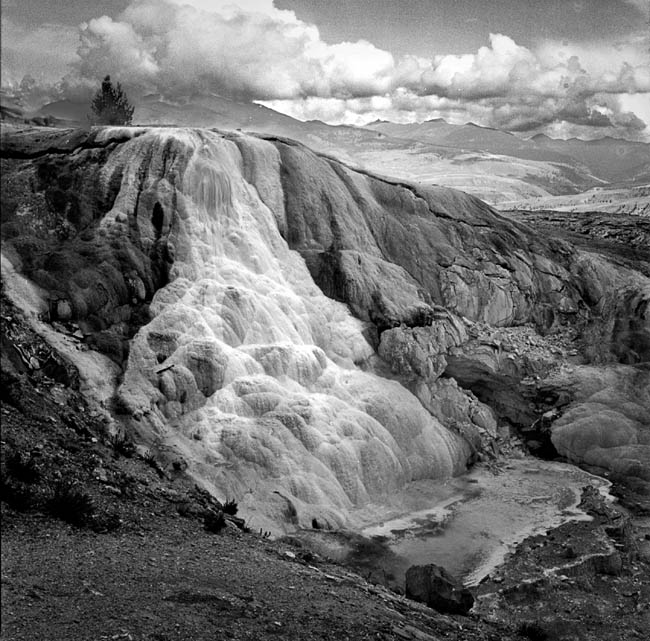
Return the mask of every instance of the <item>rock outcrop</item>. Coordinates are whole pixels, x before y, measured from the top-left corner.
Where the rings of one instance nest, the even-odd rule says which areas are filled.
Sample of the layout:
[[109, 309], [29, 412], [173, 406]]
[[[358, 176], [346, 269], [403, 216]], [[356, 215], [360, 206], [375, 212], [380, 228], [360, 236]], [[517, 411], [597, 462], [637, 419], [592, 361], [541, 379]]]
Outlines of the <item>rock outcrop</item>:
[[423, 603], [440, 612], [465, 615], [470, 611], [474, 603], [474, 598], [470, 590], [464, 587], [456, 578], [452, 576], [442, 567], [432, 564], [421, 566], [412, 566], [407, 570], [405, 588], [406, 596]]
[[625, 479], [650, 494], [650, 370], [646, 364], [637, 366], [618, 365], [614, 367], [600, 368], [584, 366], [562, 370], [544, 382], [546, 389], [553, 388], [572, 391], [573, 400], [551, 425], [551, 439], [558, 452], [569, 460], [592, 468], [597, 471], [611, 473], [617, 480]]
[[[496, 414], [506, 417], [519, 398], [501, 399], [498, 392], [530, 375], [545, 375], [555, 364], [504, 357], [505, 344], [483, 345], [474, 333], [478, 325], [546, 333], [569, 327], [600, 348], [601, 359], [634, 363], [648, 358], [647, 279], [576, 250], [568, 243], [538, 236], [529, 228], [503, 218], [479, 200], [454, 190], [398, 182], [359, 172], [288, 140], [183, 128], [107, 128], [88, 131], [31, 129], [6, 133], [2, 141], [3, 281], [15, 300], [27, 293], [35, 327], [79, 366], [82, 387], [104, 386], [100, 399], [142, 444], [163, 459], [172, 460], [221, 498], [237, 497], [243, 510], [265, 528], [282, 522], [340, 524], [353, 507], [383, 496], [410, 481], [458, 474], [496, 434]], [[535, 417], [533, 410], [520, 412], [519, 421]], [[92, 359], [92, 383], [84, 372]]]

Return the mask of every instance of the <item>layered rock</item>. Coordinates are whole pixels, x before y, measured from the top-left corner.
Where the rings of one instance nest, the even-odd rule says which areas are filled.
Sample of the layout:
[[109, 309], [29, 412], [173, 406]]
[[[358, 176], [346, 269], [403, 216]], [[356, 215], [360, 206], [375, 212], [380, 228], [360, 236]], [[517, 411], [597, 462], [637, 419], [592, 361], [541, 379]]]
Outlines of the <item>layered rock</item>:
[[421, 566], [411, 566], [406, 573], [405, 592], [408, 597], [424, 603], [440, 612], [447, 613], [465, 615], [470, 611], [474, 603], [474, 598], [470, 590], [464, 587], [456, 578], [452, 576], [442, 567], [432, 564]]
[[650, 491], [650, 370], [647, 365], [639, 366], [611, 366], [607, 368], [581, 367], [563, 369], [544, 382], [546, 389], [554, 388], [571, 391], [572, 401], [564, 408], [560, 416], [551, 424], [551, 439], [558, 452], [568, 460], [588, 466], [598, 471], [607, 471], [619, 479], [624, 479]]

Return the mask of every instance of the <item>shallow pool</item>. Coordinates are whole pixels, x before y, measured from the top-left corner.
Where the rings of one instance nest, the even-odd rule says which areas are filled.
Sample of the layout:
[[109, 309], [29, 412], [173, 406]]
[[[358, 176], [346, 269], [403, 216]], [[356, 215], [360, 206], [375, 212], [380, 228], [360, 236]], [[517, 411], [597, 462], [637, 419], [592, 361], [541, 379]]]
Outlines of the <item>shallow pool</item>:
[[410, 565], [433, 563], [443, 566], [469, 586], [476, 585], [502, 561], [509, 550], [528, 536], [541, 533], [572, 520], [590, 520], [589, 516], [577, 507], [581, 490], [586, 485], [593, 485], [606, 495], [611, 483], [568, 464], [523, 458], [510, 461], [495, 472], [482, 467], [442, 485], [433, 481], [421, 481], [408, 486], [387, 504], [367, 506], [356, 514], [356, 529], [366, 536], [385, 541], [390, 552], [378, 561], [383, 572], [399, 584]]

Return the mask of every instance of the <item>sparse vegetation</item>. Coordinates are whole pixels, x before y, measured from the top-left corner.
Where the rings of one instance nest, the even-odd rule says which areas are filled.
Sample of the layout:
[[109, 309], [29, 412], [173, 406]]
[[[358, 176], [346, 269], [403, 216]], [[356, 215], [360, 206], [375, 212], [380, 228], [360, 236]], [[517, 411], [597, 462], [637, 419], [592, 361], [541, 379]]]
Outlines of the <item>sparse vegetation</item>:
[[160, 478], [165, 478], [166, 475], [163, 467], [152, 450], [146, 449], [139, 457], [150, 467], [157, 472]]
[[148, 465], [155, 468], [157, 464], [156, 458], [152, 451], [147, 448], [141, 455], [142, 460]]

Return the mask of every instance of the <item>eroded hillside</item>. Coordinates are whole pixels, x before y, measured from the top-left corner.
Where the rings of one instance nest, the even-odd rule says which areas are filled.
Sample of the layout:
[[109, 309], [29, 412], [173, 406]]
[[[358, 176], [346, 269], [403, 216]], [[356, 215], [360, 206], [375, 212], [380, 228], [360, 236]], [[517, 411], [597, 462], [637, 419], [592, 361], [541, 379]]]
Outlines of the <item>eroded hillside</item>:
[[[3, 279], [8, 295], [30, 313], [33, 326], [80, 376], [80, 386], [104, 408], [111, 431], [125, 430], [163, 462], [186, 471], [221, 498], [232, 497], [261, 524], [274, 529], [318, 523], [332, 528], [345, 522], [359, 505], [388, 495], [410, 481], [458, 474], [485, 450], [491, 451], [499, 419], [526, 425], [553, 408], [562, 416], [596, 387], [576, 384], [587, 376], [580, 362], [621, 362], [636, 369], [649, 355], [649, 279], [498, 215], [480, 200], [450, 189], [414, 186], [361, 173], [288, 140], [206, 130], [147, 128], [54, 131], [34, 128], [7, 132], [3, 139]], [[597, 442], [597, 464], [650, 481], [645, 455], [648, 441], [643, 398], [634, 398], [625, 429]], [[563, 453], [586, 462], [593, 443], [584, 418], [603, 409], [593, 402], [577, 414], [580, 447]], [[545, 385], [529, 383], [560, 372], [567, 378], [567, 396], [540, 395]], [[551, 335], [580, 337], [581, 357], [572, 344], [552, 351]], [[625, 448], [625, 465], [599, 451], [612, 445]], [[556, 444], [561, 453], [572, 414], [568, 413]], [[521, 343], [514, 328], [528, 328], [535, 338]]]

